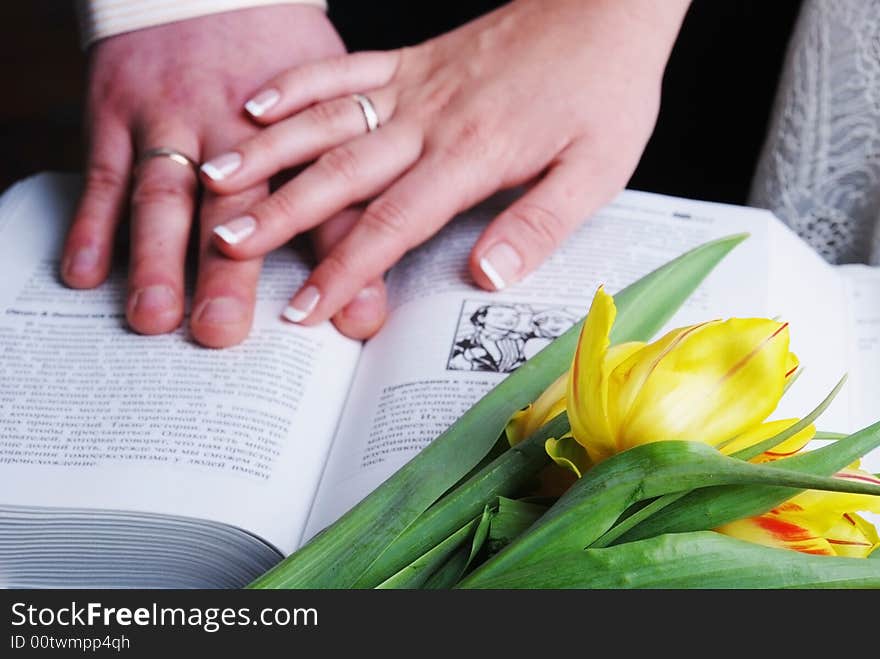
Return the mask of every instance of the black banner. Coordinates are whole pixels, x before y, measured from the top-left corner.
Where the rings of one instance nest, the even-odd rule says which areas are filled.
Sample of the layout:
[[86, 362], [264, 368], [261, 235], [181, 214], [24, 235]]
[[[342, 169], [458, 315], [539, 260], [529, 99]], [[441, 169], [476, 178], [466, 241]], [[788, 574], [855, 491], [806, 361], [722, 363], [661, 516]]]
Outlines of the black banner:
[[[526, 651], [544, 655], [561, 654], [562, 649], [589, 651], [610, 641], [619, 649], [674, 647], [681, 642], [694, 643], [702, 633], [712, 638], [712, 647], [752, 643], [755, 629], [786, 628], [785, 617], [795, 620], [807, 611], [829, 633], [837, 626], [830, 616], [847, 612], [845, 626], [851, 630], [857, 623], [852, 613], [873, 611], [868, 599], [853, 591], [833, 593], [714, 591], [274, 591], [12, 590], [0, 592], [3, 626], [0, 657], [82, 655], [121, 656], [205, 656], [209, 652], [250, 656], [263, 649], [301, 656], [302, 651], [327, 653], [386, 654], [472, 656], [476, 647], [492, 649], [492, 656], [521, 656]], [[779, 640], [790, 644], [793, 640], [790, 627]]]

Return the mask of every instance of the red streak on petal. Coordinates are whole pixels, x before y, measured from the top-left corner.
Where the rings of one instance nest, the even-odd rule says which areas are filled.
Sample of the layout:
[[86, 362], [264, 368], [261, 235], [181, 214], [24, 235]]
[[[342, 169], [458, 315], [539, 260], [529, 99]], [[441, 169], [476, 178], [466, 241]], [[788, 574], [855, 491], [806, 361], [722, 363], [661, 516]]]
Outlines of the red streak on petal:
[[849, 474], [844, 472], [840, 472], [834, 475], [842, 479], [862, 481], [877, 485], [880, 485], [880, 479], [875, 478], [870, 476], [857, 474]]
[[832, 539], [828, 538], [827, 540], [830, 544], [852, 546], [871, 546], [871, 543], [866, 542], [850, 541]]
[[774, 338], [783, 331], [789, 326], [789, 322], [784, 322], [770, 338]]
[[709, 324], [717, 321], [707, 321], [694, 326], [676, 336], [673, 340], [655, 359], [651, 365], [644, 379], [647, 380], [657, 367], [662, 360], [679, 345], [691, 334], [701, 328]]
[[795, 366], [785, 374], [785, 378], [787, 378], [789, 377], [798, 370], [799, 366]]
[[857, 526], [856, 522], [851, 516], [848, 512], [843, 514], [844, 519], [848, 522], [853, 526]]
[[786, 452], [764, 451], [765, 455], [777, 457], [784, 457], [793, 455], [799, 452], [802, 447], [792, 451]]
[[775, 537], [785, 542], [791, 543], [809, 540], [814, 538], [808, 530], [793, 523], [784, 521], [773, 517], [762, 516], [754, 519], [757, 525]]
[[779, 327], [774, 333], [764, 340], [749, 353], [746, 355], [738, 362], [722, 377], [721, 382], [728, 380], [740, 370], [771, 341], [789, 326], [787, 322]]
[[576, 403], [581, 403], [581, 398], [578, 385], [580, 369], [580, 362], [581, 350], [580, 345], [576, 351], [572, 368], [571, 380], [572, 386], [572, 392]]

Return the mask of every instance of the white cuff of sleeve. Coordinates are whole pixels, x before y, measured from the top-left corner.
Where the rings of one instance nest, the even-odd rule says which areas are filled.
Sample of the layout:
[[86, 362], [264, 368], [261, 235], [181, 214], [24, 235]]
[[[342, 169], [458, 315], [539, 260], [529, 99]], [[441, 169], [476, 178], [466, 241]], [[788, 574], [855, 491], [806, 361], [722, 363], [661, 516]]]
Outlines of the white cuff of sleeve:
[[216, 13], [270, 5], [293, 4], [305, 4], [327, 9], [327, 0], [79, 0], [78, 5], [82, 43], [84, 48], [95, 41], [114, 35], [139, 29]]

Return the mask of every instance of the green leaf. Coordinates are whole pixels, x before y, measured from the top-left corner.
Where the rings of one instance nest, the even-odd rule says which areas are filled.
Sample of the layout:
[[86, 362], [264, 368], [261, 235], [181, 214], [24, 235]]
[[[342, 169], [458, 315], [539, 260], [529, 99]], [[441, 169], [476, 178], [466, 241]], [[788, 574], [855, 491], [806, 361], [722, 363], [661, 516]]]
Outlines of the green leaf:
[[[530, 403], [569, 367], [582, 323], [578, 323], [505, 379], [423, 450], [336, 522], [274, 568], [253, 582], [251, 588], [347, 588], [366, 581], [361, 578], [375, 561], [429, 508], [488, 454], [512, 415]], [[706, 243], [677, 258], [624, 289], [615, 298], [617, 316], [611, 341], [650, 340], [720, 261], [748, 235], [742, 234]]]
[[430, 508], [389, 546], [358, 580], [354, 587], [370, 588], [398, 570], [415, 556], [421, 555], [464, 523], [478, 514], [488, 501], [492, 501], [500, 495], [512, 495], [532, 480], [534, 474], [551, 462], [544, 448], [544, 443], [548, 437], [560, 436], [570, 430], [567, 414], [562, 413], [525, 440], [508, 450]]
[[482, 517], [474, 533], [468, 558], [465, 567], [467, 569], [484, 545], [488, 537], [491, 521], [496, 513], [495, 509], [487, 504], [484, 509]]
[[470, 549], [467, 545], [463, 545], [430, 575], [421, 588], [427, 590], [445, 590], [453, 588], [461, 578], [465, 571], [469, 560]]
[[489, 531], [488, 546], [490, 553], [496, 553], [518, 537], [540, 518], [547, 511], [548, 506], [499, 496], [498, 511], [492, 520]]
[[[735, 520], [762, 514], [792, 497], [795, 493], [788, 489], [769, 486], [742, 486], [733, 485], [709, 490], [692, 492], [644, 521], [620, 537], [618, 541], [622, 543], [670, 532], [682, 532], [714, 528]], [[823, 447], [776, 461], [772, 463], [786, 469], [810, 474], [831, 475], [846, 467], [880, 445], [880, 422], [845, 438]]]
[[601, 549], [570, 550], [546, 557], [540, 561], [504, 572], [478, 583], [478, 587], [502, 589], [521, 588], [592, 588], [596, 589], [627, 588], [777, 589], [788, 588], [880, 588], [880, 561], [864, 559], [809, 555], [789, 550], [765, 547], [709, 531], [681, 534], [669, 534]]
[[480, 522], [475, 519], [441, 542], [388, 579], [377, 586], [378, 589], [410, 589], [419, 588], [431, 575], [438, 568], [451, 556], [464, 545]]
[[678, 492], [703, 488], [711, 490], [721, 485], [739, 484], [784, 486], [792, 496], [791, 488], [839, 491], [880, 494], [879, 486], [791, 471], [779, 467], [780, 462], [757, 465], [722, 455], [714, 448], [698, 442], [669, 441], [652, 443], [627, 450], [597, 465], [571, 487], [531, 529], [464, 579], [463, 584], [478, 584], [511, 569], [518, 569], [525, 564], [547, 559], [561, 552], [580, 550], [594, 542], [609, 529], [628, 507], [640, 501]]
[[[480, 518], [470, 523], [377, 587], [381, 589], [410, 589], [422, 587], [433, 588], [451, 587], [459, 580], [486, 542], [492, 519], [497, 511], [487, 504]], [[470, 537], [470, 543], [465, 542]]]

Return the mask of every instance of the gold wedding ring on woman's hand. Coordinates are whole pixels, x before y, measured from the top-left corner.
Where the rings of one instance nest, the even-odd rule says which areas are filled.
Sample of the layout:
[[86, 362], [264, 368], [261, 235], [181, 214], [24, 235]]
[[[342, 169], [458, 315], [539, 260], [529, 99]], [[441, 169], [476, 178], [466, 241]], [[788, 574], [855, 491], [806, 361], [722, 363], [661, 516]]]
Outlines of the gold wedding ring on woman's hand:
[[367, 132], [373, 132], [380, 126], [380, 122], [378, 114], [371, 100], [365, 95], [357, 93], [352, 95], [353, 100], [358, 103], [363, 113], [367, 128]]

